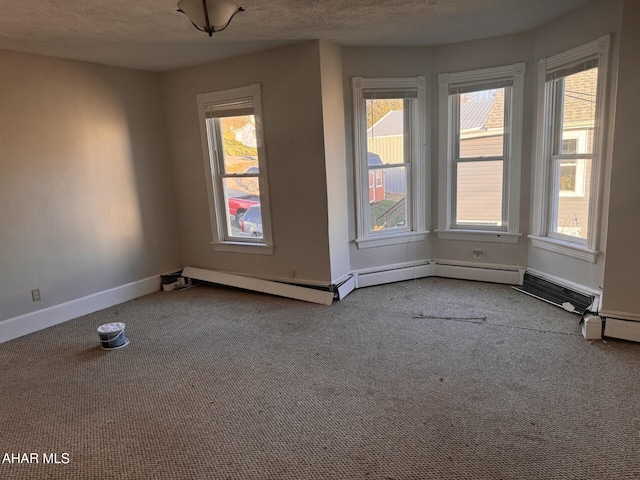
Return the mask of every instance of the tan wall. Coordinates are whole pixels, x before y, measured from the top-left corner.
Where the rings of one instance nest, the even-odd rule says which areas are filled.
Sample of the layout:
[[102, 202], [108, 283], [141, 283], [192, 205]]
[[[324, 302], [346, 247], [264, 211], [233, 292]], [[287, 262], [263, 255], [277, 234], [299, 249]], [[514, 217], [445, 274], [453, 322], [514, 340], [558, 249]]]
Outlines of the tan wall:
[[640, 64], [638, 60], [638, 46], [640, 42], [640, 3], [636, 1], [625, 1], [620, 50], [620, 71], [616, 111], [616, 132], [613, 150], [613, 165], [611, 177], [611, 192], [607, 248], [604, 281], [604, 311], [617, 312], [631, 318], [640, 319], [640, 284], [637, 279], [640, 268], [640, 255], [637, 247], [640, 236], [640, 224], [639, 217], [640, 197], [638, 183], [640, 176], [640, 166], [638, 148], [637, 117], [640, 94], [638, 83], [640, 76]]
[[[160, 75], [32, 55], [0, 51], [0, 222], [0, 320], [11, 318], [173, 270], [180, 266], [173, 188], [166, 146]], [[42, 300], [33, 304], [30, 291], [40, 288]]]
[[340, 281], [343, 276], [350, 272], [349, 265], [349, 234], [348, 215], [345, 207], [348, 202], [347, 169], [345, 145], [345, 125], [343, 101], [344, 95], [342, 81], [342, 57], [341, 48], [335, 44], [328, 42], [320, 41], [320, 54], [322, 85], [323, 117], [324, 142], [326, 169], [326, 179], [328, 210], [328, 224], [330, 248], [331, 277], [333, 282]]
[[[185, 264], [197, 267], [293, 281], [329, 283], [331, 279], [329, 251], [327, 181], [325, 158], [320, 51], [319, 42], [313, 41], [170, 72], [164, 74], [164, 103], [168, 129], [171, 133], [171, 156], [174, 166], [180, 223], [182, 254]], [[272, 256], [213, 251], [212, 236], [196, 98], [196, 94], [246, 86], [254, 83], [261, 83], [266, 156], [268, 165], [271, 214], [275, 252]]]

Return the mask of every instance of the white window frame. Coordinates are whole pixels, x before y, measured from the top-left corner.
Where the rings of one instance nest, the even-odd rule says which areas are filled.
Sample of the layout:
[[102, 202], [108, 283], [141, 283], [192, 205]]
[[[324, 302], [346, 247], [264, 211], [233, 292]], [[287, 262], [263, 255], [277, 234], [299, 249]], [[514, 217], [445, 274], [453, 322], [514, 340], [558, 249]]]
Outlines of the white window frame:
[[[196, 99], [198, 108], [205, 169], [205, 176], [207, 188], [212, 236], [212, 244], [215, 251], [262, 254], [272, 255], [274, 251], [269, 204], [267, 165], [263, 131], [263, 117], [261, 107], [261, 85], [256, 83], [248, 86], [213, 92], [198, 94]], [[218, 154], [217, 135], [209, 135], [207, 129], [206, 108], [212, 106], [231, 106], [235, 103], [250, 100], [254, 113], [256, 138], [258, 157], [261, 213], [263, 228], [263, 237], [259, 241], [252, 237], [245, 239], [231, 237], [228, 231], [229, 220], [227, 214], [223, 184], [222, 165], [223, 160], [222, 155]]]
[[[438, 78], [439, 88], [439, 181], [438, 236], [443, 239], [480, 241], [506, 243], [517, 243], [521, 235], [519, 223], [521, 156], [525, 63], [517, 63], [512, 65], [461, 72], [440, 74]], [[511, 97], [505, 117], [503, 163], [503, 225], [499, 227], [475, 224], [465, 228], [455, 224], [455, 176], [453, 170], [456, 165], [454, 157], [456, 150], [454, 143], [457, 137], [455, 133], [457, 127], [454, 123], [453, 104], [450, 94], [450, 88], [460, 86], [481, 86], [506, 80], [511, 82]]]
[[[610, 42], [610, 35], [605, 35], [596, 40], [570, 50], [539, 60], [538, 71], [537, 139], [536, 143], [533, 222], [531, 239], [532, 246], [589, 262], [594, 264], [599, 253], [598, 244], [600, 233], [600, 212], [605, 152], [605, 134], [607, 126], [606, 109], [607, 100], [606, 96]], [[548, 73], [565, 69], [596, 58], [598, 62], [598, 82], [596, 100], [595, 124], [592, 155], [588, 230], [587, 241], [552, 231], [550, 223], [553, 216], [554, 189], [552, 175], [552, 162], [553, 118], [554, 110], [552, 90], [546, 79]]]
[[[427, 153], [427, 143], [429, 128], [426, 99], [427, 79], [423, 76], [416, 77], [388, 78], [368, 78], [356, 77], [352, 79], [353, 98], [354, 144], [356, 195], [356, 218], [357, 228], [355, 241], [359, 249], [421, 241], [426, 239], [428, 218], [427, 192], [429, 165]], [[412, 129], [410, 133], [412, 157], [407, 166], [408, 170], [407, 193], [407, 218], [409, 225], [402, 229], [387, 231], [371, 232], [369, 226], [370, 219], [369, 210], [369, 176], [368, 159], [365, 91], [397, 92], [415, 91], [417, 95], [417, 106], [412, 113]]]

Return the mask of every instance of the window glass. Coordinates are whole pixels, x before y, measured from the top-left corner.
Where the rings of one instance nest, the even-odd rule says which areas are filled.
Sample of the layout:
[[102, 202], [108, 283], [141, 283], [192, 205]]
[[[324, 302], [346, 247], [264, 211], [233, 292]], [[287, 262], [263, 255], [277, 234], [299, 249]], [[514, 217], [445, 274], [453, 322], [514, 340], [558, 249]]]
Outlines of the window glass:
[[[561, 153], [574, 153], [579, 154], [592, 153], [593, 141], [571, 143], [576, 131], [585, 132], [589, 139], [593, 139], [593, 131], [595, 126], [596, 100], [598, 68], [596, 67], [566, 77], [557, 81], [561, 85], [562, 95], [561, 103], [562, 113], [562, 124], [560, 129], [561, 133], [560, 137], [562, 149]], [[575, 150], [571, 151], [572, 146]]]
[[470, 85], [465, 87], [452, 87], [450, 93], [451, 117], [454, 123], [453, 156], [450, 167], [453, 180], [451, 196], [453, 205], [451, 224], [453, 228], [470, 229], [505, 229], [504, 210], [504, 170], [508, 159], [505, 153], [505, 128], [507, 119], [505, 113], [506, 106], [511, 94], [511, 86], [490, 88], [480, 85]]
[[591, 171], [592, 159], [563, 160], [558, 158], [555, 162], [554, 177], [554, 188], [555, 221], [553, 226], [555, 231], [560, 234], [583, 239], [588, 239], [589, 206]]
[[556, 98], [552, 104], [553, 110], [550, 117], [556, 119], [554, 144], [556, 153], [551, 157], [551, 171], [552, 195], [550, 222], [550, 233], [573, 237], [585, 241], [589, 236], [588, 230], [590, 210], [590, 190], [596, 110], [598, 67], [592, 67], [548, 82], [548, 88], [555, 90]]
[[220, 167], [222, 187], [225, 199], [224, 206], [226, 213], [226, 239], [232, 239], [243, 238], [249, 236], [241, 229], [241, 219], [249, 207], [260, 203], [260, 188], [258, 156], [254, 115], [233, 115], [226, 111], [224, 117], [215, 118], [219, 113], [211, 108], [211, 112], [215, 119], [215, 134], [222, 146], [218, 154], [221, 158]]
[[473, 162], [457, 162], [456, 217], [459, 226], [470, 225], [502, 226], [503, 184], [503, 160], [495, 161]]
[[460, 158], [487, 157], [503, 157], [504, 139], [504, 114], [505, 88], [497, 88], [458, 94], [458, 149]]
[[409, 164], [408, 147], [409, 129], [406, 120], [406, 107], [410, 109], [413, 99], [391, 98], [368, 98], [365, 103], [367, 124], [368, 188], [370, 233], [407, 227], [408, 210], [407, 197], [408, 167], [404, 164]]
[[253, 181], [253, 178], [242, 177], [238, 178], [231, 177], [222, 179], [224, 191], [227, 224], [228, 237], [233, 238], [244, 237], [248, 236], [241, 230], [241, 222], [243, 217], [249, 208], [260, 203], [260, 192], [258, 186], [251, 192], [241, 185], [246, 185], [248, 181]]

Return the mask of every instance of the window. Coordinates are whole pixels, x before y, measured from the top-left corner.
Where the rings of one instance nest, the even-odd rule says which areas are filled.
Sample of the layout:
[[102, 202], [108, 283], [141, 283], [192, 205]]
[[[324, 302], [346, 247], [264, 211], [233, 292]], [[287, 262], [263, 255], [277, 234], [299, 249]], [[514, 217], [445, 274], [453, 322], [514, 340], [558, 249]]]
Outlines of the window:
[[214, 246], [217, 250], [253, 253], [273, 253], [269, 216], [266, 172], [267, 168], [263, 142], [260, 88], [258, 84], [246, 87], [197, 95], [197, 100], [201, 121], [201, 128]]
[[567, 52], [540, 60], [539, 64], [538, 147], [536, 154], [536, 168], [534, 223], [532, 241], [535, 246], [593, 262], [597, 255], [598, 223], [597, 219], [600, 200], [600, 186], [602, 168], [604, 103], [609, 42], [609, 36], [600, 39]]
[[519, 190], [524, 64], [440, 75], [440, 174], [439, 181], [440, 195], [438, 235], [442, 238], [507, 242], [516, 243], [519, 236]]
[[354, 148], [356, 168], [357, 242], [358, 248], [364, 248], [422, 240], [426, 238], [426, 147], [426, 77], [382, 79], [357, 77], [353, 79], [354, 111]]

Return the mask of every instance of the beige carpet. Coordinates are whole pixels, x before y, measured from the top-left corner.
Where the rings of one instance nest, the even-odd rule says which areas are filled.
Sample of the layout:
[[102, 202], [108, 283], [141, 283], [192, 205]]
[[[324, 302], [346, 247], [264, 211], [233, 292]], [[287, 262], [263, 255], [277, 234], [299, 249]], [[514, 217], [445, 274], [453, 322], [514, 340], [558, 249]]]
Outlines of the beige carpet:
[[[39, 463], [0, 463], [0, 478], [174, 479], [640, 479], [640, 345], [613, 340], [589, 342], [581, 338], [578, 317], [500, 285], [431, 278], [359, 290], [330, 307], [224, 288], [200, 286], [184, 291], [160, 292], [0, 345], [1, 408], [0, 413], [0, 453], [39, 453]], [[107, 353], [98, 347], [97, 326], [111, 321], [125, 321], [129, 346]], [[43, 453], [68, 453], [68, 464], [43, 464]]]

